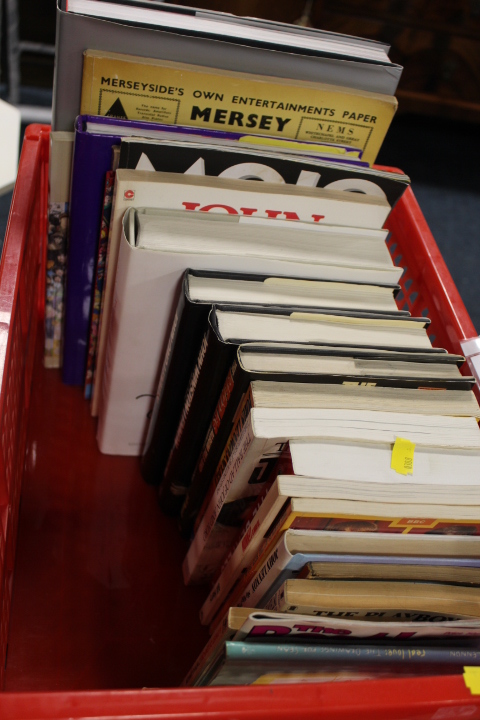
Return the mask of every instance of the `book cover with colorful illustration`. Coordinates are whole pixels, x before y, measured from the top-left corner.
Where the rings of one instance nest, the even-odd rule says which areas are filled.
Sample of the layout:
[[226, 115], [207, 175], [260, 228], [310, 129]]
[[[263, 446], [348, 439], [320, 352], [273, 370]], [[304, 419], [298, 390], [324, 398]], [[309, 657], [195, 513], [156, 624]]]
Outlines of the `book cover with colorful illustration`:
[[93, 391], [94, 375], [98, 330], [105, 273], [105, 265], [107, 250], [113, 194], [115, 175], [115, 171], [108, 171], [106, 175], [104, 200], [98, 249], [92, 310], [86, 372], [84, 394], [86, 399], [90, 399]]

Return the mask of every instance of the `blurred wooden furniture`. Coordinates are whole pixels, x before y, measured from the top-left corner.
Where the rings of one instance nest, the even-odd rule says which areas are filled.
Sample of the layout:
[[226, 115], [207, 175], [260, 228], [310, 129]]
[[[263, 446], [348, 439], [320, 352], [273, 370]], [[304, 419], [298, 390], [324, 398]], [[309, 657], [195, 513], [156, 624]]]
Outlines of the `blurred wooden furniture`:
[[[480, 122], [480, 0], [336, 0], [332, 3], [325, 0], [314, 0], [310, 16], [313, 27], [381, 40], [391, 45], [390, 59], [404, 66], [404, 70], [397, 94], [400, 112], [413, 112], [474, 122]], [[229, 12], [287, 22], [295, 22], [303, 13], [307, 0], [277, 0], [273, 3], [266, 0], [198, 0], [198, 6]], [[185, 5], [193, 3], [176, 0]]]

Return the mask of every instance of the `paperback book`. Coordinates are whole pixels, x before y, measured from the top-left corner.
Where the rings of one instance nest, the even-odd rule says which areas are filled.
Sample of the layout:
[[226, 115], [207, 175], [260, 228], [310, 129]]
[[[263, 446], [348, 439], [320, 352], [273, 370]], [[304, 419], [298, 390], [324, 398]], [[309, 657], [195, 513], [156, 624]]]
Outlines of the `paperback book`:
[[[457, 366], [451, 363], [455, 356], [386, 351], [376, 351], [372, 349], [270, 344], [266, 343], [260, 345], [248, 344], [239, 346], [237, 353], [227, 374], [203, 442], [181, 511], [180, 526], [186, 536], [190, 533], [196, 516], [218, 465], [232, 427], [239, 404], [252, 380], [272, 380], [331, 383], [362, 387], [374, 387], [468, 389], [472, 388], [472, 379], [461, 375]], [[150, 427], [151, 437], [143, 458], [144, 478], [152, 477], [155, 460], [155, 455], [161, 447], [158, 437], [168, 415], [157, 403]], [[298, 373], [294, 378], [290, 375], [294, 370]]]
[[451, 643], [461, 647], [475, 642], [480, 635], [480, 628], [476, 619], [468, 622], [462, 621], [413, 622], [409, 620], [396, 621], [358, 620], [351, 618], [331, 618], [285, 614], [249, 608], [230, 608], [183, 681], [182, 686], [199, 686], [223, 651], [223, 646], [226, 641], [232, 640], [248, 642], [259, 642], [360, 644], [372, 642], [385, 645], [393, 642], [403, 644], [407, 647], [420, 642], [426, 645], [439, 641], [446, 645]]
[[[227, 641], [224, 646], [222, 653], [205, 684], [217, 686], [251, 684], [259, 681], [266, 675], [276, 675], [279, 682], [283, 673], [285, 682], [302, 682], [308, 678], [308, 672], [318, 674], [311, 679], [320, 680], [323, 672], [325, 681], [331, 680], [335, 669], [352, 673], [358, 672], [362, 674], [370, 672], [373, 677], [391, 676], [396, 674], [419, 675], [461, 673], [464, 665], [480, 665], [480, 652], [476, 649], [440, 647], [430, 648], [420, 645], [406, 647], [395, 645], [385, 647], [377, 645], [366, 646], [298, 645], [247, 643], [239, 641]], [[288, 680], [286, 676], [290, 673], [294, 676]]]
[[411, 182], [406, 175], [358, 166], [350, 161], [339, 163], [340, 155], [314, 155], [309, 145], [303, 145], [303, 152], [288, 152], [279, 144], [261, 144], [262, 138], [258, 136], [246, 137], [224, 132], [223, 137], [202, 135], [198, 132], [188, 136], [188, 141], [181, 132], [163, 133], [166, 137], [154, 139], [124, 138], [121, 144], [119, 168], [133, 169], [215, 176], [236, 179], [252, 179], [267, 182], [276, 182], [372, 195], [385, 198], [393, 208]]
[[[307, 409], [299, 394], [293, 394], [290, 408], [285, 397], [287, 390], [284, 386], [279, 393], [284, 397], [285, 406], [275, 408], [275, 401], [266, 402], [267, 407], [254, 407], [250, 392], [238, 412], [238, 419], [232, 430], [223, 455], [195, 524], [195, 534], [183, 565], [185, 583], [200, 582], [211, 577], [223, 559], [245, 520], [245, 509], [263, 489], [263, 483], [268, 483], [274, 458], [287, 451], [289, 441], [299, 437], [321, 438], [324, 443], [327, 438], [338, 439], [337, 453], [341, 453], [344, 441], [344, 453], [348, 458], [347, 443], [364, 442], [377, 442], [381, 448], [386, 443], [393, 445], [396, 435], [411, 438], [413, 443], [418, 443], [434, 457], [435, 447], [444, 444], [457, 448], [460, 443], [472, 443], [466, 452], [479, 453], [478, 427], [474, 418], [446, 417], [371, 411]], [[331, 477], [326, 461], [322, 464], [319, 451], [317, 468], [321, 468], [322, 476]], [[462, 438], [463, 427], [469, 425], [471, 430], [470, 439]], [[298, 473], [296, 454], [291, 456], [294, 473]], [[328, 403], [335, 407], [337, 403], [333, 400]], [[337, 389], [344, 386], [325, 386]], [[365, 399], [368, 404], [368, 390]]]
[[455, 620], [463, 619], [478, 620], [480, 607], [480, 591], [478, 587], [452, 585], [437, 583], [423, 583], [403, 581], [363, 580], [315, 580], [291, 579], [283, 583], [266, 605], [266, 609], [278, 612], [295, 613], [320, 617], [351, 617], [361, 619], [370, 619], [396, 621], [406, 618], [413, 622], [423, 622], [438, 621], [438, 617], [450, 616]]
[[[393, 537], [383, 533], [367, 533], [351, 532], [347, 533], [295, 530], [288, 529], [276, 541], [270, 542], [236, 585], [218, 613], [216, 618], [222, 618], [230, 606], [263, 608], [286, 580], [295, 578], [307, 563], [318, 562], [347, 563], [365, 563], [379, 565], [403, 565], [440, 566], [462, 568], [480, 568], [478, 557], [478, 538], [466, 536], [456, 536], [454, 543], [450, 537], [442, 535], [431, 536], [427, 535], [397, 535]], [[212, 632], [218, 622], [214, 620], [212, 626]], [[455, 617], [444, 617], [451, 620]]]
[[[480, 515], [479, 505], [458, 506], [422, 504], [410, 502], [408, 486], [397, 486], [396, 501], [381, 503], [370, 500], [370, 494], [363, 488], [349, 488], [345, 499], [338, 499], [343, 493], [324, 480], [291, 476], [277, 476], [270, 488], [266, 488], [259, 496], [238, 538], [232, 545], [212, 583], [212, 588], [200, 611], [201, 624], [209, 624], [237, 581], [250, 567], [254, 559], [266, 546], [287, 529], [310, 530], [328, 529], [340, 532], [363, 531], [372, 532], [477, 534], [478, 528], [476, 520]], [[423, 580], [466, 581], [463, 569], [449, 568], [448, 574], [438, 574], [438, 568], [433, 568], [428, 575], [424, 568], [415, 566], [381, 566], [363, 565], [349, 567], [344, 563], [336, 565], [329, 563], [310, 563], [298, 576], [307, 579], [364, 579]], [[480, 575], [469, 569], [470, 582], [478, 582]]]

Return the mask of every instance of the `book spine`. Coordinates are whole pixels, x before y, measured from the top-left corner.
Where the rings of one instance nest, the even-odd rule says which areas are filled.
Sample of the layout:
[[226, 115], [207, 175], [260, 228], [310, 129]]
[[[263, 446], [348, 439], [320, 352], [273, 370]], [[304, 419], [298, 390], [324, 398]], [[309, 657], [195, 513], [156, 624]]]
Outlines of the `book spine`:
[[246, 584], [235, 596], [235, 600], [232, 604], [238, 607], [262, 607], [261, 602], [262, 600], [274, 585], [288, 568], [292, 560], [292, 556], [287, 547], [284, 541], [285, 533], [280, 540], [272, 549], [271, 544], [257, 565], [256, 571]]
[[[98, 325], [97, 346], [93, 378], [91, 397], [91, 415], [96, 418], [99, 413], [106, 347], [106, 343], [102, 345], [102, 335], [106, 335], [106, 328], [108, 324], [105, 319], [109, 315], [104, 313], [107, 305], [107, 301], [108, 285], [113, 281], [111, 277], [116, 275], [116, 264], [111, 262], [111, 255], [113, 227], [113, 219], [115, 216], [116, 194], [116, 188], [114, 188], [111, 211], [111, 219], [107, 241], [104, 276], [104, 282], [101, 301]], [[114, 267], [114, 270], [109, 273], [109, 267]]]
[[215, 477], [212, 483], [212, 491], [206, 499], [208, 501], [197, 518], [198, 524], [195, 530], [195, 534], [183, 564], [183, 570], [184, 580], [186, 584], [194, 581], [194, 569], [203, 550], [209, 535], [219, 513], [234, 477], [234, 473], [229, 473], [234, 464], [240, 465], [254, 438], [251, 423], [250, 411], [252, 399], [250, 389], [245, 397], [236, 423], [232, 431], [224, 453], [225, 462], [224, 471], [220, 472], [219, 483]]
[[248, 572], [230, 594], [210, 627], [210, 633], [215, 632], [218, 622], [218, 618], [222, 617], [229, 607], [250, 607], [254, 608], [261, 607], [260, 601], [274, 584], [278, 586], [291, 575], [289, 568], [295, 564], [295, 559], [287, 549], [285, 532], [278, 540], [270, 542], [256, 560], [253, 561]]
[[249, 374], [242, 369], [236, 357], [228, 371], [201, 450], [192, 477], [192, 481], [181, 510], [180, 523], [180, 529], [184, 535], [188, 535], [193, 528], [193, 524], [207, 492], [212, 479], [218, 466], [235, 418], [236, 413], [242, 398], [248, 386]]
[[141, 470], [144, 480], [149, 484], [158, 485], [162, 479], [169, 452], [173, 442], [175, 430], [180, 419], [187, 382], [196, 361], [203, 336], [206, 331], [209, 306], [190, 302], [182, 290], [171, 328], [151, 418], [144, 452], [141, 462]]
[[[205, 547], [204, 557], [206, 557], [209, 577], [216, 571], [244, 526], [246, 512], [248, 515], [258, 493], [264, 488], [270, 486], [276, 468], [281, 461], [281, 450], [275, 442], [275, 446], [270, 444], [257, 453], [252, 452], [252, 461], [253, 469], [247, 468], [247, 474], [250, 478], [247, 482], [243, 481], [243, 489], [239, 498], [225, 502], [212, 529]], [[254, 488], [248, 486], [252, 483], [254, 484]], [[238, 481], [238, 489], [242, 482]]]
[[282, 609], [281, 611], [279, 608], [285, 608], [285, 582], [280, 587], [272, 596], [264, 606], [264, 610], [271, 612], [286, 612]]
[[[301, 569], [309, 560], [316, 561], [325, 561], [325, 555], [316, 553], [307, 555], [300, 553], [293, 555], [289, 552], [287, 545], [287, 532], [282, 533], [279, 539], [274, 535], [252, 561], [249, 570], [238, 582], [229, 595], [210, 627], [211, 634], [215, 631], [218, 621], [230, 606], [263, 608], [265, 604], [276, 591], [286, 580], [296, 576]], [[333, 561], [341, 562], [344, 558], [340, 555], [330, 556]], [[350, 556], [353, 562], [354, 556]]]
[[194, 533], [196, 534], [201, 523], [206, 513], [232, 455], [236, 448], [239, 437], [243, 430], [249, 418], [250, 411], [253, 406], [253, 395], [250, 387], [249, 387], [236, 410], [234, 418], [234, 423], [223, 449], [223, 451], [210, 484], [208, 490], [194, 524]]
[[61, 366], [62, 356], [64, 304], [68, 239], [71, 170], [74, 133], [51, 133], [50, 142], [49, 175], [49, 186], [46, 265], [45, 272], [45, 323], [44, 362], [46, 368], [57, 368]]
[[282, 660], [286, 665], [292, 662], [313, 664], [322, 661], [326, 661], [382, 663], [404, 663], [421, 664], [430, 662], [466, 665], [470, 664], [475, 665], [480, 665], [480, 651], [466, 648], [432, 647], [414, 646], [416, 647], [369, 645], [311, 645], [256, 643], [250, 643], [228, 641], [225, 646], [228, 659], [236, 662], [249, 663], [275, 661]]
[[113, 418], [118, 414], [112, 390], [112, 379], [116, 365], [119, 361], [119, 354], [116, 347], [121, 344], [122, 334], [128, 332], [123, 317], [127, 310], [125, 298], [130, 279], [129, 276], [132, 270], [132, 253], [125, 253], [125, 262], [119, 264], [115, 286], [118, 293], [115, 304], [115, 311], [111, 319], [105, 356], [105, 363], [101, 387], [100, 408], [101, 410], [97, 427], [97, 440], [99, 448], [102, 453], [113, 454], [109, 445], [111, 439], [109, 429]]
[[288, 507], [281, 515], [280, 523], [275, 519], [285, 503], [285, 498], [279, 495], [276, 483], [270, 488], [266, 487], [259, 497], [253, 508], [250, 518], [242, 530], [242, 535], [233, 549], [228, 553], [212, 586], [212, 590], [200, 610], [200, 620], [202, 624], [210, 624], [219, 608], [226, 598], [237, 580], [248, 568], [272, 537], [271, 532], [273, 520], [276, 527], [283, 526], [283, 521], [290, 511], [288, 502]]
[[269, 481], [280, 456], [286, 445], [285, 439], [277, 438], [267, 440], [255, 438], [251, 416], [239, 434], [235, 434], [235, 427], [232, 433], [232, 443], [237, 435], [237, 442], [198, 528], [184, 562], [184, 579], [187, 584], [206, 581], [213, 575], [224, 558], [231, 544], [239, 533], [244, 521], [245, 510], [249, 511], [255, 499]]
[[[266, 146], [262, 148], [260, 153], [249, 151], [238, 142], [238, 149], [234, 147], [214, 147], [205, 145], [200, 152], [196, 145], [182, 144], [175, 140], [171, 143], [164, 142], [149, 143], [134, 138], [122, 144], [120, 168], [135, 168], [144, 154], [153, 170], [171, 172], [185, 172], [201, 158], [203, 158], [205, 174], [217, 176], [233, 169], [241, 159], [242, 163], [262, 164], [270, 177], [288, 184], [298, 184], [299, 178], [308, 177], [313, 186], [328, 189], [332, 183], [335, 190], [337, 181], [350, 182], [348, 186], [351, 190], [355, 189], [366, 194], [381, 196], [382, 190], [392, 208], [408, 185], [408, 181], [400, 176], [387, 173], [374, 173], [369, 169], [365, 170], [352, 162], [354, 153], [361, 154], [357, 149], [344, 147], [341, 155], [336, 155], [335, 164], [330, 163], [329, 151], [331, 147], [323, 146], [324, 154], [314, 158], [296, 154], [286, 157], [272, 151]], [[276, 142], [277, 147], [296, 147], [284, 139]], [[340, 164], [338, 160], [343, 161], [349, 157], [350, 163]], [[233, 135], [232, 140], [239, 141], [239, 135]], [[194, 130], [198, 135], [200, 128]], [[316, 146], [321, 152], [322, 146]], [[229, 133], [224, 134], [229, 140]]]
[[94, 290], [92, 306], [92, 313], [90, 325], [89, 342], [85, 380], [84, 395], [87, 400], [91, 399], [93, 384], [93, 380], [101, 303], [105, 273], [105, 263], [108, 241], [111, 214], [115, 175], [115, 171], [108, 171], [106, 175], [103, 209], [96, 266]]
[[45, 305], [45, 331], [44, 362], [46, 368], [60, 368], [62, 363], [62, 332], [64, 309], [65, 279], [69, 216], [69, 202], [49, 202], [48, 209], [47, 249], [46, 268]]
[[213, 328], [209, 324], [202, 339], [196, 361], [193, 367], [185, 393], [183, 405], [176, 430], [167, 459], [159, 492], [160, 505], [164, 511], [170, 514], [178, 514], [184, 501], [207, 428], [215, 407], [218, 395], [233, 354], [236, 348], [219, 340]]
[[228, 610], [200, 654], [192, 667], [181, 683], [181, 687], [191, 687], [201, 684], [201, 680], [218, 655], [219, 652], [223, 647], [224, 642], [234, 638], [237, 633], [229, 627], [229, 613]]
[[[320, 84], [308, 86], [309, 110], [316, 110], [338, 119], [331, 122], [313, 115], [306, 118], [305, 89], [294, 82], [275, 82], [270, 77], [254, 75], [237, 74], [234, 80], [227, 74], [210, 68], [207, 74], [199, 68], [179, 66], [162, 67], [161, 63], [145, 63], [136, 58], [129, 61], [105, 56], [95, 58], [95, 71], [89, 78], [89, 85], [83, 88], [89, 104], [82, 102], [82, 111], [101, 116], [109, 115], [126, 116], [131, 120], [158, 121], [160, 115], [163, 123], [220, 129], [236, 122], [245, 134], [267, 135], [282, 138], [312, 141], [312, 133], [320, 144], [343, 144], [348, 134], [352, 146], [363, 151], [362, 159], [369, 164], [373, 163], [396, 110], [397, 102], [392, 95], [370, 95], [357, 92], [351, 88], [347, 94], [344, 88]], [[275, 107], [284, 108], [277, 114], [250, 113], [247, 108], [239, 108], [230, 90], [233, 81], [237, 97], [268, 97]], [[160, 83], [172, 89], [171, 104], [166, 103], [162, 95], [151, 93], [148, 103], [133, 99], [131, 88], [138, 83], [155, 88]], [[122, 87], [116, 86], [113, 95], [104, 93], [103, 78], [122, 77], [125, 81]], [[210, 97], [212, 84], [216, 90], [215, 97]], [[202, 102], [197, 94], [210, 99]]]
[[90, 136], [86, 133], [77, 132], [75, 138], [70, 215], [70, 225], [67, 275], [62, 379], [68, 385], [84, 385], [85, 376], [90, 316], [93, 288], [93, 269], [97, 254], [98, 236], [103, 206], [105, 174], [111, 168], [112, 146], [117, 139], [110, 136]]

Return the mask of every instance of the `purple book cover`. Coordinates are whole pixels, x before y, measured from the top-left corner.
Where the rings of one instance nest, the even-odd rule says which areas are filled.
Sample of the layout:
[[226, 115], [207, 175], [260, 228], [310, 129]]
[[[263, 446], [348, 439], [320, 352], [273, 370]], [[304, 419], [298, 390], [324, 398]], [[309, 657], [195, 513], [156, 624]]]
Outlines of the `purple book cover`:
[[[79, 116], [76, 121], [71, 192], [70, 221], [70, 231], [67, 274], [63, 362], [62, 379], [66, 384], [84, 385], [88, 350], [88, 343], [99, 232], [102, 216], [105, 176], [107, 171], [111, 169], [112, 146], [119, 143], [122, 137], [133, 136], [153, 138], [160, 133], [175, 133], [239, 141], [246, 135], [238, 133], [198, 128], [191, 128], [137, 121], [129, 121], [111, 117]], [[348, 150], [344, 155], [325, 155], [333, 162], [366, 165], [356, 157], [349, 159]], [[312, 153], [318, 157], [318, 145], [312, 142]]]

